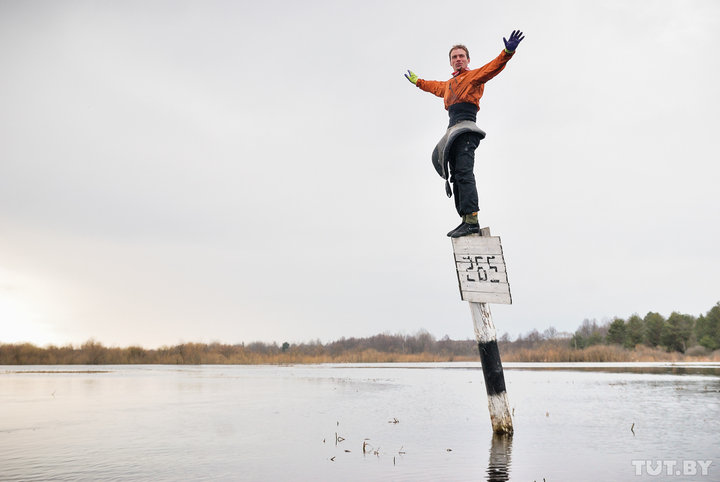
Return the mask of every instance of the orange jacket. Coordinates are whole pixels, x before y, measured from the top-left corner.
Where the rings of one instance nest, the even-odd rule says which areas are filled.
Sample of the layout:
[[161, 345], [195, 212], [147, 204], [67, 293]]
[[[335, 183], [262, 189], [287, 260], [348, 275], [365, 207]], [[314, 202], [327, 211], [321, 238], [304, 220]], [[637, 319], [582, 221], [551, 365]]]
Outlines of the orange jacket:
[[504, 49], [499, 56], [487, 64], [477, 69], [463, 71], [458, 73], [454, 73], [454, 77], [446, 81], [434, 81], [418, 79], [415, 85], [420, 89], [444, 98], [445, 109], [448, 109], [452, 105], [465, 102], [474, 104], [479, 107], [479, 100], [483, 95], [485, 83], [501, 72], [514, 53], [507, 53]]

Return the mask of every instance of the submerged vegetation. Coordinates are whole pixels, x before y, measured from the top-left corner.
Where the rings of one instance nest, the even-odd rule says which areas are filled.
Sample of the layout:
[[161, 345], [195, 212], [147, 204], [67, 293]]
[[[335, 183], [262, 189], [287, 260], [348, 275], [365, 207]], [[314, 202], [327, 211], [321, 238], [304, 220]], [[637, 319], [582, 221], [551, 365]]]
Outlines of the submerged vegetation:
[[[256, 342], [247, 344], [187, 343], [155, 349], [133, 346], [124, 348], [106, 347], [92, 339], [77, 347], [71, 345], [39, 347], [31, 344], [0, 344], [0, 365], [194, 364], [258, 364], [411, 362], [478, 361], [477, 343], [472, 340], [451, 340], [447, 336], [437, 341], [429, 332], [421, 331], [414, 335], [380, 334], [365, 338], [345, 338], [324, 344], [319, 341], [297, 344]], [[650, 312], [642, 318], [636, 314], [626, 320], [619, 318], [602, 323], [586, 320], [573, 334], [557, 332], [553, 327], [540, 334], [536, 329], [511, 341], [507, 332], [498, 341], [503, 361], [554, 362], [692, 361], [720, 361], [720, 302], [704, 315], [697, 317], [674, 312], [666, 319], [658, 313]]]

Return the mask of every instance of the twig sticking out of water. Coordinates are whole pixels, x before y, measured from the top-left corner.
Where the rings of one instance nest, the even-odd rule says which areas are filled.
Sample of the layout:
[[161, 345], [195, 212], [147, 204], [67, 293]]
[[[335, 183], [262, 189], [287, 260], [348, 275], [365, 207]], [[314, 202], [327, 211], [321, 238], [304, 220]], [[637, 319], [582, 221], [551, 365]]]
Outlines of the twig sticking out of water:
[[393, 418], [393, 419], [388, 421], [388, 423], [392, 423], [395, 424], [399, 423], [399, 420], [397, 418]]
[[633, 434], [634, 436], [635, 434], [634, 429], [634, 425], [636, 424], [632, 423], [631, 430], [631, 431]]

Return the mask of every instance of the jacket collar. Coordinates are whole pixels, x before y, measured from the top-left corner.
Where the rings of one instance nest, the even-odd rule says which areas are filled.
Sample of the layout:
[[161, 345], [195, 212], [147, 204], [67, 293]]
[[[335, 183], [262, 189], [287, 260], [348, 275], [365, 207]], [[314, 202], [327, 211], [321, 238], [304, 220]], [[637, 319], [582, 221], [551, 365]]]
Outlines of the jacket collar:
[[467, 71], [472, 70], [466, 67], [465, 69], [461, 70], [457, 70], [452, 73], [452, 77], [455, 77], [461, 73]]

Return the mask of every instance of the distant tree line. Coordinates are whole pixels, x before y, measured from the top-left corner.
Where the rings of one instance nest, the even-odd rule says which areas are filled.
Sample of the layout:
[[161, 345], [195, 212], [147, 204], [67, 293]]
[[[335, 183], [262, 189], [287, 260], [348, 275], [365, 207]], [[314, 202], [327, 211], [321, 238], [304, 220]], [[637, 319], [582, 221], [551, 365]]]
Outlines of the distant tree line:
[[65, 365], [80, 364], [84, 365], [113, 364], [260, 364], [358, 362], [429, 361], [474, 360], [478, 357], [476, 343], [470, 340], [451, 340], [447, 336], [438, 341], [426, 331], [421, 331], [414, 335], [380, 334], [365, 338], [345, 338], [325, 344], [318, 340], [305, 343], [293, 344], [286, 342], [282, 344], [258, 342], [229, 345], [218, 343], [187, 343], [156, 349], [147, 349], [137, 346], [124, 348], [106, 347], [92, 339], [77, 347], [70, 345], [60, 347], [51, 345], [43, 348], [28, 343], [16, 344], [0, 344], [0, 365]]
[[[154, 349], [132, 346], [124, 348], [106, 347], [92, 339], [77, 347], [71, 345], [39, 347], [29, 343], [13, 344], [0, 344], [0, 365], [195, 364], [271, 364], [294, 363], [403, 362], [478, 361], [477, 344], [472, 340], [453, 340], [446, 336], [438, 340], [425, 330], [412, 335], [392, 334], [385, 333], [363, 338], [344, 338], [324, 344], [319, 340], [299, 344], [254, 342], [246, 344], [188, 343]], [[720, 357], [720, 327], [720, 302], [704, 315], [697, 317], [673, 312], [666, 320], [661, 314], [650, 312], [642, 318], [634, 314], [626, 320], [619, 318], [601, 324], [586, 319], [574, 333], [559, 333], [552, 327], [541, 333], [535, 330], [511, 340], [506, 332], [498, 341], [503, 359], [507, 361], [626, 361], [678, 359], [676, 355], [669, 357], [663, 354], [685, 354], [689, 356], [708, 356], [714, 350], [713, 359]]]
[[696, 351], [708, 350], [712, 351], [720, 349], [720, 302], [705, 314], [698, 317], [691, 315], [674, 312], [666, 319], [661, 314], [654, 312], [649, 312], [642, 318], [636, 314], [631, 316], [627, 319], [617, 318], [600, 326], [594, 321], [585, 320], [572, 336], [570, 342], [573, 348], [580, 349], [599, 344], [619, 345], [625, 348], [633, 348], [640, 344], [652, 348], [658, 347], [670, 352], [676, 352], [685, 353], [689, 348], [694, 347]]

